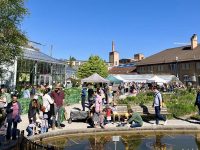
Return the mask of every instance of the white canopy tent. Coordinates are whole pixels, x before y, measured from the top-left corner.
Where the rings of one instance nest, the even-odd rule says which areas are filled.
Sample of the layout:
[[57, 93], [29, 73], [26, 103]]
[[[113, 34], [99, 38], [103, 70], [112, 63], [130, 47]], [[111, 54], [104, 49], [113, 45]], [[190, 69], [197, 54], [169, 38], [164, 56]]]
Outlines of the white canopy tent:
[[148, 82], [146, 83], [153, 83], [154, 82], [160, 84], [167, 83], [167, 81], [155, 75], [156, 76], [154, 76], [146, 81]]
[[105, 79], [98, 74], [96, 73], [94, 73], [94, 74], [88, 77], [81, 80], [82, 83], [86, 82], [93, 83], [109, 83], [109, 80]]
[[128, 80], [126, 80], [120, 76], [118, 75], [114, 76], [114, 77], [124, 82], [128, 82]]
[[146, 83], [146, 80], [152, 77], [152, 75], [115, 75], [115, 77], [119, 79], [123, 79], [124, 82], [137, 82]]
[[160, 82], [164, 83], [168, 83], [175, 79], [176, 77], [173, 75], [161, 75], [149, 74], [145, 74], [129, 75], [123, 74], [120, 74], [116, 75], [112, 75], [115, 77], [121, 80], [123, 80], [123, 82], [134, 82], [145, 83], [149, 80], [150, 80], [155, 76], [156, 76], [160, 79], [158, 80], [163, 80]]

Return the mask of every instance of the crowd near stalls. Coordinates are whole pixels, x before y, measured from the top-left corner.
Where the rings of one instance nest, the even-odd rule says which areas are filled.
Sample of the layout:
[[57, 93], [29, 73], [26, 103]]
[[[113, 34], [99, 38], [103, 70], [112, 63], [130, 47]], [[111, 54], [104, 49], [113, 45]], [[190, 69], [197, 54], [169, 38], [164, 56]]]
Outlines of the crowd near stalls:
[[109, 80], [113, 87], [118, 87], [118, 92], [120, 95], [127, 94], [133, 94], [135, 95], [140, 92], [148, 90], [150, 87], [155, 86], [159, 87], [160, 90], [164, 92], [174, 92], [172, 91], [176, 88], [185, 88], [184, 84], [179, 81], [174, 75], [157, 75], [148, 74], [144, 75], [110, 75], [106, 78]]
[[[1, 121], [1, 125], [7, 128], [6, 136], [7, 140], [13, 139], [14, 141], [17, 137], [17, 127], [19, 122], [21, 122], [21, 114], [22, 110], [21, 105], [17, 98], [21, 97], [26, 99], [30, 101], [28, 108], [27, 120], [30, 122], [26, 129], [27, 133], [27, 136], [32, 136], [31, 135], [48, 132], [49, 128], [55, 129], [56, 127], [60, 129], [66, 125], [62, 123], [65, 110], [64, 105], [65, 94], [63, 90], [63, 86], [59, 83], [53, 86], [49, 85], [32, 85], [34, 86], [25, 85], [19, 92], [15, 91], [11, 93], [5, 87], [1, 86], [0, 104], [1, 114], [1, 118], [8, 118], [5, 120]], [[168, 81], [164, 78], [153, 76], [146, 78], [142, 78], [138, 76], [137, 79], [133, 77], [127, 76], [126, 77], [121, 75], [113, 76], [109, 76], [105, 79], [97, 74], [93, 74], [93, 75], [87, 78], [81, 80], [82, 83], [80, 97], [82, 106], [82, 110], [80, 110], [80, 113], [83, 113], [89, 110], [88, 123], [93, 127], [99, 126], [102, 128], [104, 128], [106, 124], [111, 122], [111, 114], [116, 111], [116, 99], [121, 96], [132, 95], [136, 95], [140, 92], [148, 90], [152, 87], [156, 87], [159, 86], [161, 91], [168, 92], [172, 92], [176, 88], [183, 87], [182, 83], [172, 80]], [[131, 123], [134, 121], [139, 121], [139, 126], [142, 126], [142, 121], [140, 116], [129, 110], [129, 114], [131, 117], [131, 121], [129, 120], [126, 122], [132, 124], [134, 128], [136, 125]]]

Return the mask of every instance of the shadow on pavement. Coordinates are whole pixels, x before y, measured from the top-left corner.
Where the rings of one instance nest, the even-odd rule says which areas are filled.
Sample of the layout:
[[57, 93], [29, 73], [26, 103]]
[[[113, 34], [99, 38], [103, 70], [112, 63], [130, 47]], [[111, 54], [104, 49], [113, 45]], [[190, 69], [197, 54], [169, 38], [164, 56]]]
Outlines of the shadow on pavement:
[[195, 124], [200, 124], [200, 120], [193, 121], [188, 119], [183, 119], [185, 118], [178, 117], [174, 115], [173, 116], [175, 119], [184, 121]]

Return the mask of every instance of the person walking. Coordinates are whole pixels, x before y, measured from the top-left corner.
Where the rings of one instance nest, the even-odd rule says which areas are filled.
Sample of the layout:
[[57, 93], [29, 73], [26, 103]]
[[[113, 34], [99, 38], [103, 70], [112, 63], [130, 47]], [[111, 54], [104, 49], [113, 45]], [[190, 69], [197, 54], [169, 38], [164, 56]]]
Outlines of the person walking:
[[7, 129], [6, 138], [7, 140], [11, 140], [10, 139], [12, 135], [12, 140], [16, 140], [17, 134], [17, 126], [20, 121], [21, 123], [21, 116], [20, 118], [21, 113], [22, 109], [21, 111], [21, 106], [17, 99], [17, 95], [12, 95], [12, 101], [10, 103], [9, 102], [6, 110], [7, 114], [7, 121], [8, 125]]
[[87, 93], [87, 87], [86, 89], [85, 85], [83, 85], [81, 95], [81, 100], [82, 110], [85, 111], [85, 104]]
[[198, 112], [200, 116], [200, 87], [197, 92], [195, 104], [195, 106], [199, 107], [198, 108], [199, 112]]
[[164, 121], [164, 125], [168, 124], [167, 123], [167, 121], [166, 116], [161, 115], [160, 112], [162, 108], [162, 96], [160, 92], [158, 90], [156, 86], [154, 86], [153, 89], [154, 95], [154, 99], [152, 107], [156, 108], [155, 109], [155, 111], [156, 123], [154, 124], [158, 125], [159, 124], [159, 120], [163, 120]]
[[55, 113], [55, 118], [57, 115], [57, 120], [56, 118], [57, 124], [57, 128], [62, 129], [61, 125], [60, 127], [61, 121], [61, 117], [62, 109], [64, 101], [65, 96], [64, 93], [61, 88], [60, 84], [57, 84], [54, 91], [51, 93], [51, 97], [54, 99]]

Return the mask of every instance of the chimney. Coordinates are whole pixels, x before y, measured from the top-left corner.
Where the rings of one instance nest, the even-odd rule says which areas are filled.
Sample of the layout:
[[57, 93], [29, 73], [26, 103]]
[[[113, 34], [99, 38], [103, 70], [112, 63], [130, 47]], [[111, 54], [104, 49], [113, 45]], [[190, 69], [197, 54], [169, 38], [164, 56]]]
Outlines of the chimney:
[[116, 51], [115, 50], [114, 40], [113, 42], [112, 40], [112, 52]]
[[191, 48], [192, 50], [196, 48], [198, 45], [197, 38], [197, 34], [193, 34], [193, 36], [191, 38]]

